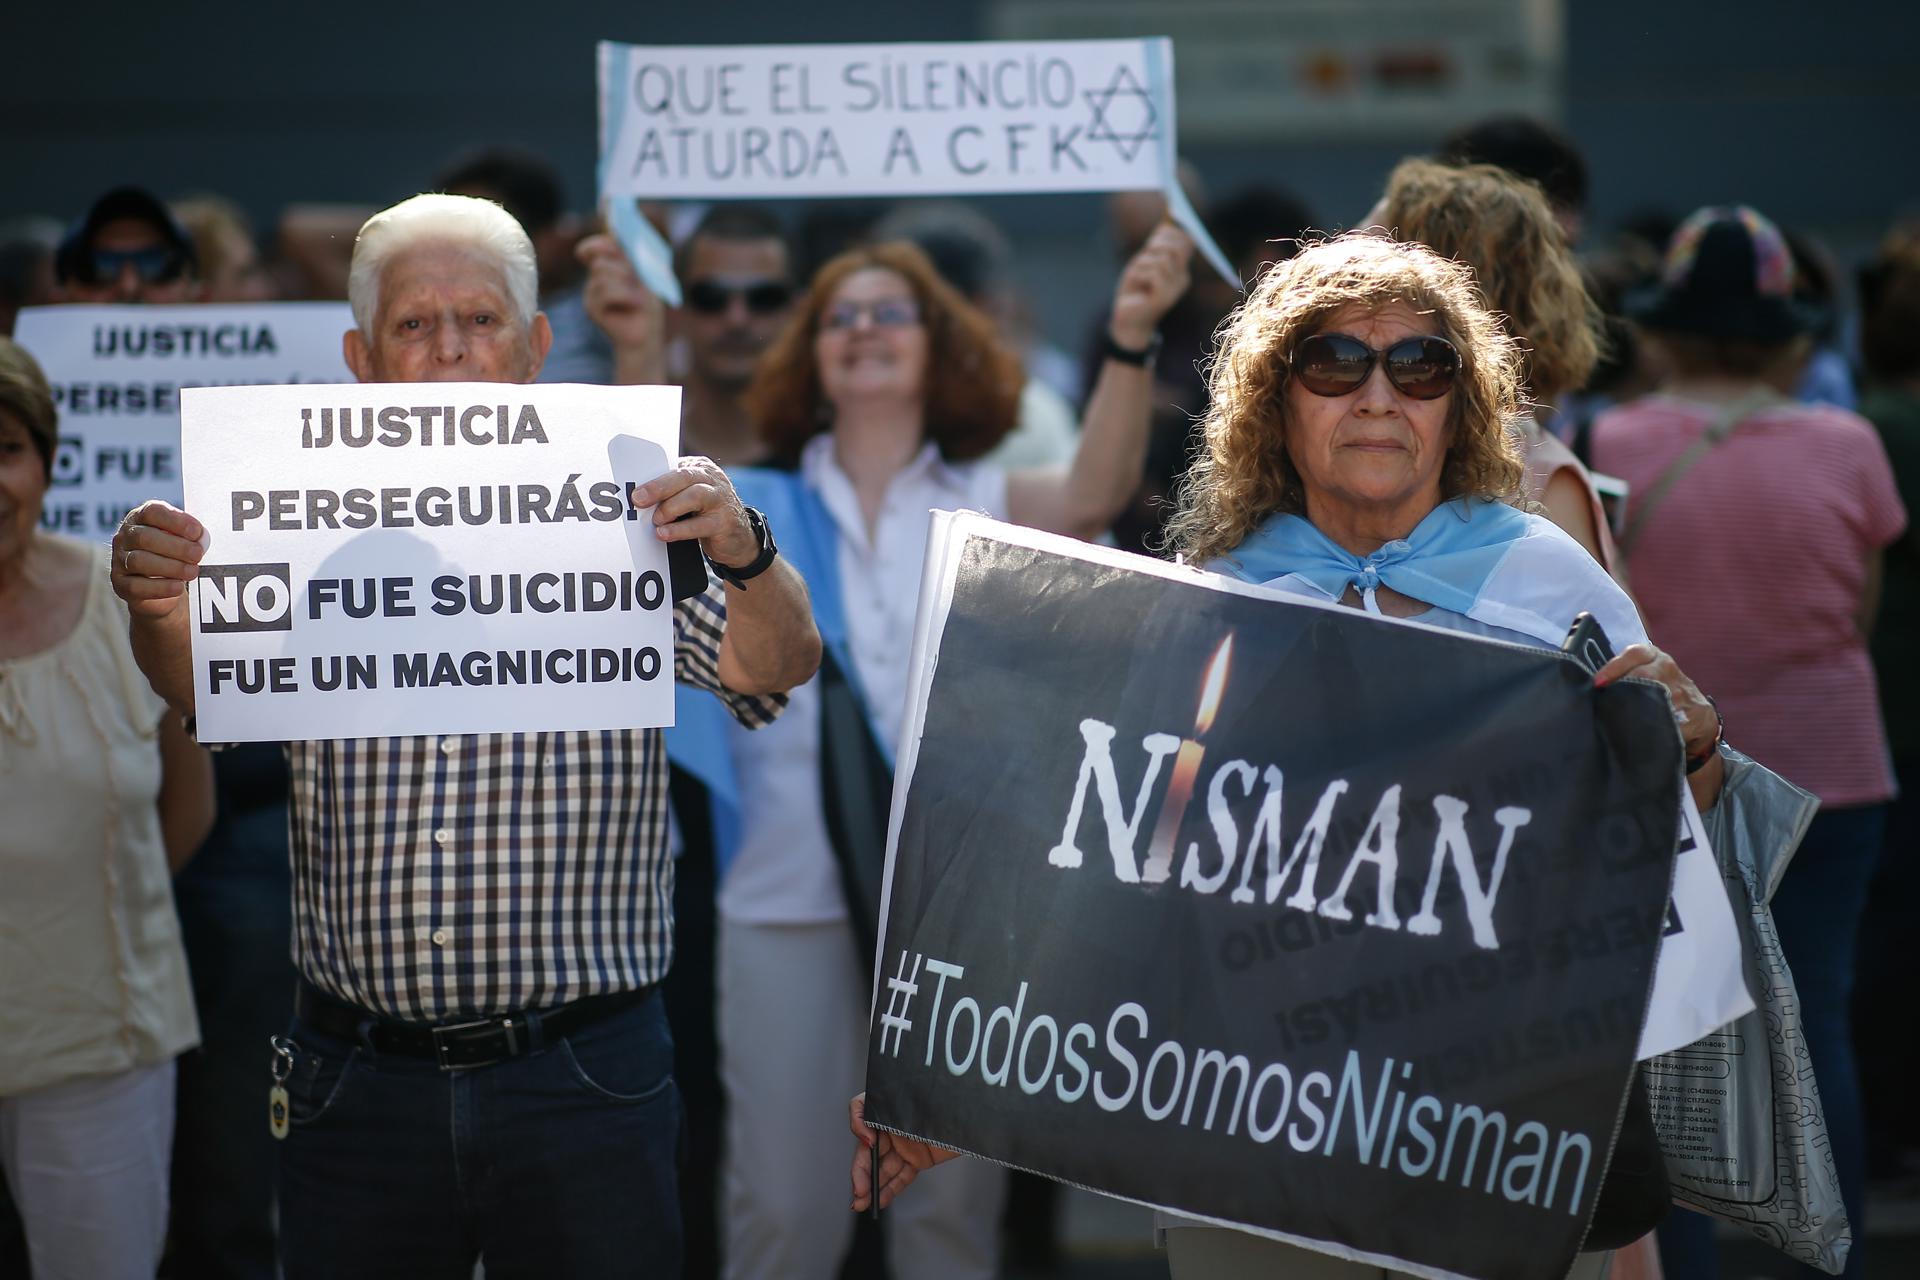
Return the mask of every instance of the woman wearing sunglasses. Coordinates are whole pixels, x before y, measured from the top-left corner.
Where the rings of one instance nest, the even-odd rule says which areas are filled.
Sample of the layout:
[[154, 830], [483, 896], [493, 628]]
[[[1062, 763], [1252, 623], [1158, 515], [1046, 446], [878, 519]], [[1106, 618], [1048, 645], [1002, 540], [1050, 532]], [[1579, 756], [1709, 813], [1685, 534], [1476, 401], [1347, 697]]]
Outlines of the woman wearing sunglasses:
[[[1524, 468], [1509, 426], [1520, 404], [1520, 349], [1482, 304], [1469, 269], [1422, 247], [1362, 233], [1312, 246], [1269, 270], [1220, 332], [1202, 451], [1189, 472], [1168, 537], [1189, 562], [1292, 594], [1534, 647], [1556, 647], [1579, 611], [1594, 613], [1620, 652], [1595, 678], [1604, 685], [1629, 674], [1661, 681], [1672, 694], [1696, 802], [1704, 809], [1716, 799], [1723, 774], [1714, 708], [1667, 658], [1648, 644], [1632, 603], [1586, 551], [1549, 521], [1514, 507]], [[1173, 1277], [1282, 1277], [1292, 1280], [1378, 1280], [1383, 1271], [1257, 1237], [1174, 1219], [1165, 1234]], [[854, 1208], [866, 1206], [870, 1160], [877, 1154], [882, 1205], [950, 1152], [862, 1129], [857, 1099], [851, 1119], [858, 1141], [853, 1169]], [[1574, 1278], [1604, 1275], [1605, 1254], [1582, 1254]], [[1651, 1229], [1650, 1221], [1620, 1224], [1611, 1243], [1623, 1243]]]
[[[732, 473], [742, 500], [763, 511], [808, 584], [827, 655], [820, 676], [793, 691], [787, 713], [763, 731], [735, 733], [683, 701], [668, 746], [680, 765], [738, 802], [714, 807], [719, 857], [717, 999], [729, 1164], [724, 1181], [727, 1274], [737, 1277], [830, 1277], [838, 1273], [855, 1227], [840, 1195], [842, 1106], [864, 1077], [872, 961], [894, 750], [906, 703], [913, 630], [932, 509], [968, 509], [1083, 538], [1102, 533], [1139, 485], [1150, 419], [1151, 360], [1158, 321], [1187, 286], [1190, 241], [1171, 226], [1160, 229], [1124, 269], [1112, 302], [1109, 355], [1088, 406], [1078, 450], [1068, 467], [1012, 472], [980, 460], [1014, 428], [1024, 373], [987, 318], [944, 282], [921, 251], [903, 242], [857, 248], [823, 265], [745, 398], [770, 455], [785, 467]], [[942, 1171], [889, 1225], [886, 1242], [894, 1274], [944, 1280], [997, 1275], [1005, 1170], [967, 1160]]]
[[[1518, 510], [1526, 469], [1513, 424], [1523, 405], [1523, 352], [1483, 304], [1471, 268], [1417, 244], [1353, 234], [1307, 250], [1271, 271], [1223, 332], [1201, 458], [1196, 464], [1169, 534], [1188, 559], [1248, 581], [1385, 615], [1537, 647], [1557, 646], [1577, 613], [1591, 612], [1620, 653], [1595, 676], [1600, 685], [1630, 674], [1666, 684], [1676, 708], [1694, 799], [1703, 811], [1716, 800], [1723, 776], [1717, 711], [1670, 659], [1649, 644], [1633, 604], [1587, 551], [1548, 519]], [[1284, 1274], [1301, 1277], [1373, 1277], [1382, 1272], [1237, 1233], [1177, 1226], [1166, 1233], [1174, 1277]], [[1643, 1171], [1653, 1182], [1646, 1221], [1609, 1223], [1612, 1238], [1591, 1243], [1621, 1245], [1651, 1229], [1665, 1198], [1658, 1170]], [[1607, 1254], [1582, 1253], [1573, 1276], [1604, 1275]]]

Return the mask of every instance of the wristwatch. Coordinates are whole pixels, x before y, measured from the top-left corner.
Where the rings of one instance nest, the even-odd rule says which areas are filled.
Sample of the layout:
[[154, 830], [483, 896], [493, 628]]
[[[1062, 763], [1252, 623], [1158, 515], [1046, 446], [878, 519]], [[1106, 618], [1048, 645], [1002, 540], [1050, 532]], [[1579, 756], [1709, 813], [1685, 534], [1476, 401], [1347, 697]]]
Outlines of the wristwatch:
[[760, 551], [749, 564], [735, 568], [725, 565], [708, 556], [708, 563], [714, 574], [728, 584], [743, 589], [748, 581], [764, 572], [775, 561], [778, 551], [764, 515], [755, 508], [748, 506], [743, 509], [749, 525], [754, 534]]
[[1720, 713], [1716, 700], [1710, 695], [1703, 693], [1716, 714], [1717, 723], [1714, 738], [1705, 750], [1697, 756], [1686, 757], [1684, 772], [1688, 775], [1694, 774], [1705, 766], [1725, 741], [1725, 730], [1724, 718]]
[[1152, 368], [1163, 344], [1163, 335], [1156, 330], [1145, 347], [1140, 349], [1127, 348], [1116, 342], [1109, 331], [1102, 331], [1104, 357], [1121, 363], [1143, 368]]

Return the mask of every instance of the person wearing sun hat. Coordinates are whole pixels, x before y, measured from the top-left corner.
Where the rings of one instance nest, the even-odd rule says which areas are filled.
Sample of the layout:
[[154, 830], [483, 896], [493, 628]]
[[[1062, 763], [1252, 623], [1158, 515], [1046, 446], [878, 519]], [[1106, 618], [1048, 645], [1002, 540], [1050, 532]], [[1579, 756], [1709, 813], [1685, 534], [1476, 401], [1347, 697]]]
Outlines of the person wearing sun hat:
[[1861, 1274], [1866, 1234], [1862, 1218], [1864, 1131], [1849, 1022], [1854, 946], [1890, 798], [1895, 794], [1867, 644], [1877, 603], [1882, 553], [1908, 522], [1881, 441], [1869, 422], [1841, 408], [1797, 403], [1789, 397], [1809, 352], [1814, 317], [1795, 299], [1793, 257], [1779, 228], [1749, 207], [1700, 209], [1675, 230], [1659, 286], [1629, 307], [1674, 371], [1663, 390], [1599, 416], [1593, 430], [1593, 465], [1631, 486], [1622, 547], [1648, 629], [1701, 686], [1715, 691], [1728, 742], [1819, 798], [1822, 806], [1773, 900], [1774, 920], [1800, 997], [1810, 1058], [1819, 1085], [1854, 1241], [1845, 1275]]

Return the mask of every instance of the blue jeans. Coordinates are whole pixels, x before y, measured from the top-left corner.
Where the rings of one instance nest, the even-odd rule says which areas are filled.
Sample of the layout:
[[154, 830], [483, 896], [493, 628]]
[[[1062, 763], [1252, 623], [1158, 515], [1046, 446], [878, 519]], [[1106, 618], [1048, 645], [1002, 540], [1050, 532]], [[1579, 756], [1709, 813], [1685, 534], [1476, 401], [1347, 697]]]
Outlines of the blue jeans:
[[280, 1257], [286, 1280], [334, 1280], [339, 1277], [470, 1280], [476, 1259], [484, 1258], [488, 1279], [680, 1277], [682, 1244], [676, 1173], [681, 1125], [680, 1101], [671, 1075], [672, 1043], [658, 995], [549, 1042], [534, 1024], [535, 1052], [488, 1066], [446, 1073], [426, 1059], [377, 1054], [368, 1047], [322, 1035], [296, 1017], [288, 1035], [299, 1047], [288, 1082], [290, 1131], [279, 1152]]
[[[1854, 1239], [1844, 1277], [1864, 1275], [1865, 1233], [1864, 1211], [1865, 1136], [1850, 1014], [1859, 926], [1865, 910], [1868, 887], [1880, 854], [1886, 805], [1822, 810], [1814, 819], [1772, 901], [1772, 913], [1800, 1005], [1803, 1029]], [[1690, 1280], [1713, 1280], [1721, 1273], [1709, 1221], [1700, 1215], [1676, 1210], [1659, 1229], [1664, 1273]], [[1824, 1274], [1802, 1267], [1808, 1278]]]
[[261, 1118], [262, 1041], [291, 1017], [295, 970], [289, 958], [291, 875], [288, 859], [287, 766], [279, 744], [254, 743], [215, 753], [219, 808], [217, 824], [190, 864], [174, 880], [174, 895], [201, 1031], [201, 1047], [178, 1058], [168, 1253], [160, 1274], [180, 1280], [274, 1280], [276, 1252], [272, 1197], [276, 1145]]

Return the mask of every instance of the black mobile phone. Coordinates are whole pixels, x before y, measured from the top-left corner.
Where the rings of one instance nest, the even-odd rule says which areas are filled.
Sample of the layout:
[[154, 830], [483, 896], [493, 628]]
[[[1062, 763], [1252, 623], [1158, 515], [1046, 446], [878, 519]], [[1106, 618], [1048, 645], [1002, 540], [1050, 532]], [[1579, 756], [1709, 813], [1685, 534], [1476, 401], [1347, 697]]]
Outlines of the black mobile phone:
[[1562, 651], [1574, 655], [1591, 673], [1595, 673], [1615, 656], [1604, 630], [1594, 617], [1587, 611], [1581, 611], [1575, 618], [1561, 646]]
[[709, 583], [708, 570], [699, 541], [669, 542], [667, 551], [671, 596], [674, 604], [699, 595], [707, 590]]

